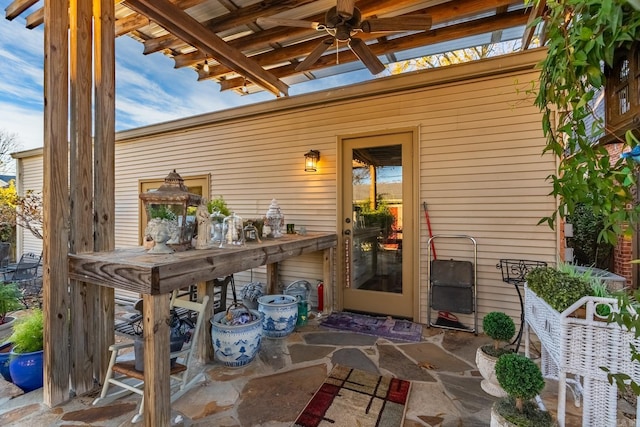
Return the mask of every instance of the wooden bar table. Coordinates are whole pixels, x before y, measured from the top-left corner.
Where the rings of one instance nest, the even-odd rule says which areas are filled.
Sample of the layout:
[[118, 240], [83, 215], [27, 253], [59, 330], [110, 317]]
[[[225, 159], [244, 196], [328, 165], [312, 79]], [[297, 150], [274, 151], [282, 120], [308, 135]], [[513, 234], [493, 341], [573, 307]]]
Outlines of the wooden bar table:
[[[332, 289], [334, 265], [334, 252], [337, 242], [337, 234], [308, 234], [306, 235], [286, 235], [278, 239], [266, 239], [261, 243], [253, 243], [240, 247], [211, 248], [202, 250], [191, 250], [165, 255], [148, 254], [143, 247], [122, 248], [112, 251], [69, 255], [69, 278], [112, 288], [136, 292], [143, 295], [143, 322], [145, 354], [144, 409], [145, 426], [170, 426], [170, 401], [169, 354], [169, 295], [173, 290], [199, 283], [198, 296], [206, 294], [213, 298], [213, 280], [267, 264], [268, 291], [273, 292], [277, 281], [277, 262], [312, 252], [323, 251], [323, 270], [325, 289]], [[201, 333], [198, 345], [200, 358], [206, 362], [214, 359], [210, 333]], [[213, 317], [212, 303], [207, 317]], [[99, 349], [107, 354], [109, 348]]]

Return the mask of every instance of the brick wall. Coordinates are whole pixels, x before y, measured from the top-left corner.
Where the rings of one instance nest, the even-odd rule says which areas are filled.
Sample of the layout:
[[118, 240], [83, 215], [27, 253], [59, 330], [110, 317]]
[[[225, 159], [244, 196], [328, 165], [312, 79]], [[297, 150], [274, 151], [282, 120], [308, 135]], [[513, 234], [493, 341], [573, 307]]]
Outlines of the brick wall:
[[[633, 282], [633, 273], [632, 265], [630, 262], [633, 258], [633, 236], [624, 236], [618, 240], [616, 247], [614, 248], [613, 261], [613, 270], [612, 272], [626, 278], [628, 285], [632, 285], [633, 289], [638, 286]], [[606, 144], [606, 148], [609, 153], [612, 162], [616, 162], [622, 152], [623, 144], [619, 143]]]

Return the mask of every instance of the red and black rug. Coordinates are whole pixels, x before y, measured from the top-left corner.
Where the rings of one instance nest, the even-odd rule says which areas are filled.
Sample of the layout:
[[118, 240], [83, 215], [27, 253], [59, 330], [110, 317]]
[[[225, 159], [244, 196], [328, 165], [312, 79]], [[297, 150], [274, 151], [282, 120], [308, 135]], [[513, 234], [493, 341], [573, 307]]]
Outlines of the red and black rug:
[[383, 376], [342, 366], [336, 365], [320, 388], [296, 420], [294, 427], [317, 427], [321, 426], [342, 427], [398, 427], [402, 425], [411, 383], [405, 380]]

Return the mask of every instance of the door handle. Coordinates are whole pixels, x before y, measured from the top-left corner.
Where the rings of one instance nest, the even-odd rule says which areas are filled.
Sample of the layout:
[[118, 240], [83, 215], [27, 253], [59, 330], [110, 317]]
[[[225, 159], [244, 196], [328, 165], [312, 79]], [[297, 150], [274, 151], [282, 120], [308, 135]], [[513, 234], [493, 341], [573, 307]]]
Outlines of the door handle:
[[[345, 249], [344, 256], [345, 267], [344, 269], [345, 273], [344, 288], [351, 288], [351, 240], [349, 236], [344, 239], [344, 251]], [[345, 230], [345, 234], [349, 235], [346, 232], [350, 230]]]

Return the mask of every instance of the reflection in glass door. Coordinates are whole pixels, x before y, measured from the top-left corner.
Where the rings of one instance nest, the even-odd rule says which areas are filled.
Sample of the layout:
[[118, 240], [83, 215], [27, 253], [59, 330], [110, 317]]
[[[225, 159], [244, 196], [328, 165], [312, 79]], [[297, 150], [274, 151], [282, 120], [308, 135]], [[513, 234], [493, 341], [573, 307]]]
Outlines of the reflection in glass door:
[[412, 144], [412, 132], [343, 140], [343, 241], [345, 269], [343, 300], [345, 309], [382, 314], [412, 317], [412, 287], [410, 264], [411, 257], [407, 258], [406, 249], [407, 226], [411, 227], [407, 201], [411, 199], [410, 156]]

